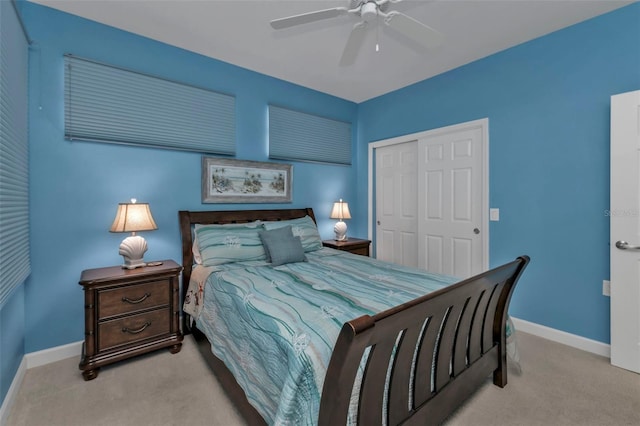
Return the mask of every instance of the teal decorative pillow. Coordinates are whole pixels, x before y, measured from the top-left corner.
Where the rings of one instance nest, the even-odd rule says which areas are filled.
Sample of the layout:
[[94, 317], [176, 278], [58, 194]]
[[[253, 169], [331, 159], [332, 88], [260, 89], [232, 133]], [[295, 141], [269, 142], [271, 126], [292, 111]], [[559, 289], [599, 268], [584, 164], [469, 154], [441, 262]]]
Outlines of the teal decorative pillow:
[[291, 226], [285, 226], [285, 227], [273, 229], [274, 230], [265, 230], [259, 231], [259, 235], [262, 241], [265, 250], [266, 258], [267, 262], [271, 262], [270, 248], [276, 250], [280, 248], [279, 246], [288, 242], [286, 241], [293, 239], [294, 237], [292, 233]]
[[322, 247], [322, 242], [315, 223], [309, 215], [302, 218], [288, 220], [263, 222], [264, 226], [266, 230], [272, 230], [285, 227], [290, 226], [294, 236], [300, 236], [302, 246], [305, 252], [309, 252], [321, 249]]
[[202, 265], [211, 266], [240, 261], [257, 260], [262, 260], [266, 259], [265, 251], [258, 233], [261, 229], [259, 221], [243, 224], [207, 225], [196, 225], [194, 228], [194, 238], [197, 242], [197, 246]]
[[307, 261], [301, 241], [299, 236], [294, 237], [290, 226], [262, 231], [259, 234], [265, 247], [265, 251], [273, 266], [278, 266], [283, 264]]

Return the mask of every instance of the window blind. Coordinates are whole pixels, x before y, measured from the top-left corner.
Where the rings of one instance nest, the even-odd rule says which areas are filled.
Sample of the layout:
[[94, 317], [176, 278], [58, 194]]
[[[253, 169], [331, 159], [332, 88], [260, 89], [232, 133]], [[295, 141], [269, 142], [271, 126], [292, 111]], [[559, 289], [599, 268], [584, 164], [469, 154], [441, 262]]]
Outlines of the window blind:
[[276, 106], [269, 104], [269, 158], [276, 159], [295, 160], [342, 164], [351, 165], [351, 123], [339, 121]]
[[85, 140], [103, 142], [133, 144], [229, 155], [235, 155], [235, 97], [228, 95], [98, 63], [66, 54], [65, 62], [65, 137], [72, 140]]
[[29, 242], [28, 162], [28, 105], [27, 97], [28, 59], [28, 43], [12, 2], [0, 1], [0, 308], [4, 305], [15, 288], [22, 284], [30, 273]]

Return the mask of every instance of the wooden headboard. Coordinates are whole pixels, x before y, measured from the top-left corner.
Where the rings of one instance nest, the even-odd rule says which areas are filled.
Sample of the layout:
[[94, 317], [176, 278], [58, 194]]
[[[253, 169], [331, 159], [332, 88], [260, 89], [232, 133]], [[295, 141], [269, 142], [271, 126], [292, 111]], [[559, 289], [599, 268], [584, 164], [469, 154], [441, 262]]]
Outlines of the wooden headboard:
[[211, 211], [179, 211], [179, 218], [182, 246], [182, 263], [183, 269], [182, 292], [183, 301], [186, 294], [194, 262], [192, 247], [193, 243], [192, 232], [194, 224], [216, 224], [245, 223], [258, 220], [265, 221], [274, 221], [294, 219], [309, 216], [316, 221], [312, 208], [302, 208], [300, 209], [262, 210]]

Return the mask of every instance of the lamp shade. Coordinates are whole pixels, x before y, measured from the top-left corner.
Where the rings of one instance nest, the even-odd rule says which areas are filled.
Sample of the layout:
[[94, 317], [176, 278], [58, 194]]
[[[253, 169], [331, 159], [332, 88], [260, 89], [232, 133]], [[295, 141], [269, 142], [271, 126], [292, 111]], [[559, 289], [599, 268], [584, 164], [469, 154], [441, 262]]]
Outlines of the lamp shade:
[[136, 203], [134, 198], [131, 203], [120, 203], [113, 224], [111, 225], [110, 232], [133, 232], [154, 230], [158, 229], [156, 224], [152, 216], [148, 203]]
[[348, 203], [340, 199], [339, 201], [334, 203], [333, 208], [331, 212], [330, 219], [337, 219], [341, 220], [346, 219], [351, 219], [350, 211], [349, 210]]

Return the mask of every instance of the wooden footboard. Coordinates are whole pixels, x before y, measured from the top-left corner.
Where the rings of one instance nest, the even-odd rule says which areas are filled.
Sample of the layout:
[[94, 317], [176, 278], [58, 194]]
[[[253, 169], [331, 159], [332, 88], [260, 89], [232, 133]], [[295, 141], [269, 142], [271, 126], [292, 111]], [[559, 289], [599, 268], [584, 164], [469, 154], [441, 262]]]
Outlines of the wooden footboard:
[[507, 384], [505, 330], [508, 305], [517, 280], [530, 260], [526, 255], [514, 261], [436, 292], [427, 295], [373, 316], [364, 316], [344, 324], [335, 347], [324, 383], [319, 418], [319, 425], [344, 425], [348, 415], [350, 399], [361, 361], [369, 348], [365, 369], [361, 379], [358, 409], [358, 425], [381, 425], [386, 414], [386, 424], [439, 424], [479, 387], [492, 372], [495, 385], [503, 387]]

